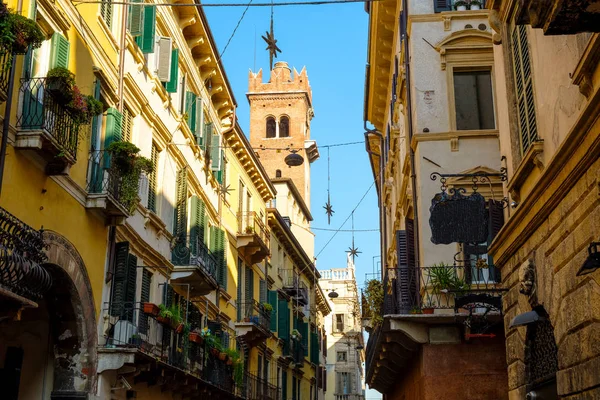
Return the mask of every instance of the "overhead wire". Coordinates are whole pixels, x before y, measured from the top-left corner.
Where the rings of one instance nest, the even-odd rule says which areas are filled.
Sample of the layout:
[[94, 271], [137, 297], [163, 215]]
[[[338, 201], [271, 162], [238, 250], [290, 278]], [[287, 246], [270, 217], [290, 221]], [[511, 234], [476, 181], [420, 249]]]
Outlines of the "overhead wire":
[[376, 182], [372, 182], [372, 183], [348, 216], [327, 242], [320, 251], [319, 251], [315, 257], [316, 259], [320, 255], [331, 242], [340, 231], [346, 223], [352, 216], [354, 212], [360, 205], [372, 188]]
[[[141, 3], [130, 1], [93, 0], [91, 1], [84, 0], [78, 1], [76, 0], [72, 2], [77, 5], [84, 4], [98, 4], [109, 3], [112, 5], [129, 5], [149, 7], [153, 6], [186, 7], [250, 7], [245, 3], [203, 3], [199, 4], [195, 3]], [[328, 5], [332, 4], [359, 3], [371, 3], [385, 0], [318, 0], [316, 1], [293, 1], [274, 3], [253, 3], [249, 6], [253, 7], [290, 6]]]
[[225, 46], [223, 50], [219, 56], [219, 58], [217, 62], [221, 61], [224, 54], [227, 49], [233, 38], [243, 19], [252, 3], [253, 0], [250, 0], [243, 12]]

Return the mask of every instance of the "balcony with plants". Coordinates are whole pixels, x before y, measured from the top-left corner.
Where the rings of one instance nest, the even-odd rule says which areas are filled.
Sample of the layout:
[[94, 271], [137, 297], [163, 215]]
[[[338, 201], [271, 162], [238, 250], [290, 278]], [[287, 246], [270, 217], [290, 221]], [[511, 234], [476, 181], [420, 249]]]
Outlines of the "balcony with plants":
[[[223, 345], [218, 337], [208, 327], [200, 328], [200, 318], [194, 318], [191, 309], [186, 311], [182, 304], [160, 305], [148, 302], [138, 303], [105, 304], [103, 310], [106, 334], [99, 350], [100, 355], [119, 354], [121, 364], [136, 369], [136, 382], [146, 382], [150, 385], [158, 384], [162, 391], [170, 391], [182, 393], [190, 393], [200, 390], [220, 398], [239, 399], [243, 382], [243, 360], [238, 352]], [[196, 307], [190, 302], [187, 307]]]
[[238, 303], [238, 312], [239, 318], [235, 325], [237, 337], [244, 337], [244, 340], [248, 345], [253, 346], [264, 341], [271, 336], [270, 325], [271, 316], [273, 308], [270, 303], [260, 303], [255, 300], [246, 300]]
[[92, 96], [82, 94], [80, 90], [75, 84], [75, 75], [66, 68], [58, 67], [49, 71], [45, 77], [26, 78], [22, 79], [19, 92], [21, 106], [17, 118], [17, 132], [15, 144], [15, 148], [33, 150], [46, 161], [46, 171], [47, 175], [68, 174], [70, 168], [76, 161], [79, 137], [83, 126], [88, 125], [93, 117], [103, 113], [103, 104]]
[[244, 256], [254, 264], [261, 262], [270, 255], [269, 244], [270, 246], [270, 232], [264, 221], [255, 211], [241, 212], [237, 215], [238, 220], [237, 245], [238, 250], [244, 254]]
[[216, 255], [211, 252], [195, 228], [192, 228], [192, 235], [176, 237], [173, 240], [171, 260], [175, 267], [171, 276], [171, 281], [179, 285], [189, 285], [190, 293], [192, 297], [207, 295], [218, 287], [217, 278], [217, 268], [218, 264]]

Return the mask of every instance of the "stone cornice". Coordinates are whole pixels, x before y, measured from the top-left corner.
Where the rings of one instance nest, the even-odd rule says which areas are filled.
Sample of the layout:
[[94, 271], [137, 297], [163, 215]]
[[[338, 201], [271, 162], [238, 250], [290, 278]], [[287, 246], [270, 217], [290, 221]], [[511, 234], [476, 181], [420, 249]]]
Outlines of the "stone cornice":
[[419, 142], [436, 141], [447, 141], [456, 140], [464, 138], [474, 139], [477, 138], [499, 138], [499, 131], [495, 129], [493, 130], [485, 130], [453, 131], [434, 133], [417, 133], [412, 136], [411, 147], [415, 151]]

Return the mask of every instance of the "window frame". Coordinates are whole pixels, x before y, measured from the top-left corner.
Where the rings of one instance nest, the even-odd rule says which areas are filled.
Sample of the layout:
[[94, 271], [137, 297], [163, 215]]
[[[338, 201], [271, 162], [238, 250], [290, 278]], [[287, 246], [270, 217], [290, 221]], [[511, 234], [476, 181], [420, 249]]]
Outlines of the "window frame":
[[[274, 139], [278, 138], [278, 122], [276, 117], [272, 115], [267, 115], [265, 119], [265, 133], [264, 138], [267, 139]], [[271, 120], [272, 120], [274, 124], [274, 129], [273, 136], [269, 136], [268, 133], [268, 125], [270, 121]]]
[[[467, 61], [455, 62], [448, 63], [446, 67], [447, 77], [447, 82], [449, 123], [450, 131], [457, 132], [477, 132], [482, 131], [489, 132], [498, 131], [498, 119], [495, 82], [495, 71], [493, 57], [488, 61], [485, 60], [475, 63]], [[492, 106], [494, 118], [494, 128], [467, 130], [458, 130], [457, 123], [455, 93], [454, 86], [455, 88], [454, 76], [455, 72], [483, 72], [481, 71], [490, 72], [490, 79], [492, 95]]]

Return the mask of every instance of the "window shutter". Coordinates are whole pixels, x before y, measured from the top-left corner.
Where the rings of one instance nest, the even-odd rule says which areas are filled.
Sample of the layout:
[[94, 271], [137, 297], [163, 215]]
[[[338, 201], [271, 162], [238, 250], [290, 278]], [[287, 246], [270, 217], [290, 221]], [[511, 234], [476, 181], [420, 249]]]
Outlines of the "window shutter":
[[437, 12], [447, 11], [451, 11], [451, 7], [450, 0], [433, 0], [434, 4], [434, 10], [437, 14]]
[[195, 128], [193, 132], [196, 139], [196, 144], [202, 145], [202, 140], [204, 125], [204, 114], [202, 98], [199, 95], [196, 99], [195, 116]]
[[309, 355], [309, 338], [308, 323], [304, 322], [301, 317], [300, 319], [299, 317], [299, 329], [300, 333], [302, 336], [302, 344], [304, 348], [304, 355], [305, 357]]
[[527, 33], [527, 29], [525, 25], [518, 25], [513, 27], [511, 37], [513, 69], [515, 78], [515, 91], [520, 139], [521, 141], [521, 154], [525, 154], [530, 146], [537, 138], [537, 128], [533, 88], [530, 58], [529, 51]]
[[[142, 304], [150, 301], [150, 289], [152, 277], [152, 273], [144, 268], [142, 274], [142, 280], [140, 301]], [[138, 325], [139, 333], [146, 334], [148, 330], [148, 316], [144, 312], [140, 312], [138, 319]]]
[[174, 220], [175, 224], [173, 231], [173, 234], [179, 238], [184, 239], [187, 234], [187, 168], [183, 168], [178, 171], [176, 181], [176, 199]]
[[[195, 135], [196, 133], [196, 97], [193, 92], [187, 91], [185, 98], [185, 112], [188, 116], [187, 120], [187, 124], [190, 129]], [[197, 137], [196, 140], [197, 142]]]
[[311, 339], [310, 346], [310, 355], [311, 353], [310, 360], [311, 362], [318, 365], [319, 363], [319, 339], [317, 333], [313, 332], [310, 333]]
[[128, 319], [131, 320], [132, 314], [134, 308], [136, 297], [137, 270], [137, 257], [129, 253], [128, 258], [127, 283], [126, 302], [126, 308], [128, 311]]
[[[115, 108], [112, 107], [107, 110], [106, 121], [105, 137], [104, 142], [104, 149], [106, 150], [110, 144], [114, 142], [121, 141], [122, 137], [122, 127], [123, 117], [121, 113]], [[110, 168], [110, 157], [106, 153], [104, 158], [105, 162], [104, 168]]]
[[213, 133], [212, 136], [210, 152], [211, 164], [211, 171], [219, 171], [221, 168], [221, 151], [220, 147], [221, 143], [221, 136], [217, 133]]
[[[393, 313], [408, 314], [417, 303], [415, 286], [416, 288], [414, 265], [414, 229], [411, 220], [406, 219], [406, 230], [400, 230], [396, 232], [397, 259], [398, 261], [398, 274], [395, 279], [394, 288], [396, 295], [397, 302], [393, 305], [384, 305], [385, 310], [384, 313]], [[396, 306], [399, 310], [395, 310]]]
[[129, 242], [120, 242], [115, 244], [115, 254], [112, 284], [111, 306], [110, 316], [121, 317], [124, 310], [124, 304], [126, 300], [127, 292], [128, 257], [129, 251]]
[[176, 93], [178, 84], [178, 61], [179, 49], [173, 49], [171, 56], [171, 62], [169, 79], [165, 84], [166, 91], [170, 93]]
[[[490, 245], [504, 224], [504, 214], [503, 203], [498, 201], [489, 200], [488, 204], [489, 218], [489, 231], [488, 246]], [[489, 254], [488, 257], [489, 279], [495, 282], [501, 282], [501, 277], [500, 270], [494, 266], [493, 259]]]
[[159, 37], [157, 42], [158, 42], [157, 66], [156, 71], [158, 79], [162, 82], [168, 82], [171, 77], [171, 69], [172, 61], [171, 63], [172, 51], [172, 39], [168, 37]]
[[290, 346], [289, 342], [290, 330], [290, 319], [289, 321], [290, 314], [289, 310], [288, 303], [285, 299], [279, 299], [278, 302], [278, 337], [284, 341], [284, 355], [289, 355]]
[[155, 41], [156, 17], [156, 7], [145, 7], [143, 14], [143, 27], [142, 34], [136, 37], [135, 40], [143, 54], [154, 53]]
[[266, 281], [262, 279], [259, 279], [259, 301], [261, 304], [267, 302], [267, 292]]
[[[97, 145], [100, 134], [99, 130], [100, 130], [102, 115], [97, 115], [92, 118], [91, 148], [92, 151], [98, 150]], [[94, 83], [94, 93], [93, 95], [95, 100], [100, 100], [101, 92], [101, 83], [99, 79], [96, 79]]]
[[206, 216], [205, 205], [204, 201], [197, 196], [192, 196], [191, 201], [191, 209], [190, 244], [190, 249], [193, 255], [198, 255], [200, 243], [204, 243], [204, 233]]
[[278, 312], [277, 314], [278, 308], [278, 296], [277, 291], [268, 291], [268, 302], [272, 307], [270, 322], [270, 330], [273, 332], [277, 332]]
[[131, 113], [127, 107], [124, 107], [123, 110], [122, 118], [122, 122], [123, 140], [131, 143], [132, 139], [133, 121], [133, 117]]
[[100, 12], [103, 19], [107, 26], [110, 28], [112, 27], [112, 0], [106, 0], [100, 4]]
[[150, 211], [156, 212], [156, 200], [158, 181], [158, 150], [155, 144], [153, 142], [151, 150], [151, 160], [153, 167], [153, 169], [149, 176], [149, 186], [148, 201], [147, 206]]
[[211, 122], [207, 122], [204, 126], [203, 139], [201, 145], [202, 149], [206, 151], [207, 150], [207, 146], [210, 146], [210, 142], [212, 137], [213, 128], [213, 124]]
[[[130, 5], [129, 12], [129, 28], [130, 34], [134, 37], [140, 36], [143, 34], [144, 22], [144, 15], [145, 7], [141, 5]], [[142, 3], [142, 0], [131, 0], [131, 2], [136, 3]]]
[[245, 299], [246, 307], [250, 308], [251, 307], [251, 303], [254, 297], [254, 286], [253, 279], [254, 273], [251, 267], [246, 266], [245, 273]]
[[217, 262], [221, 271], [220, 278], [221, 276], [220, 286], [227, 290], [227, 260], [226, 256], [227, 244], [226, 234], [224, 230], [220, 229], [217, 229], [217, 252], [218, 256], [217, 258]]
[[282, 385], [282, 400], [287, 400], [287, 376], [287, 371], [283, 369], [281, 377], [282, 381], [281, 383]]
[[188, 322], [190, 325], [190, 330], [201, 327], [202, 319], [202, 315], [198, 308], [192, 303], [190, 302], [189, 310], [188, 315]]
[[51, 52], [50, 57], [49, 70], [58, 67], [68, 68], [69, 60], [69, 55], [70, 43], [64, 36], [57, 32], [55, 32], [51, 39]]

